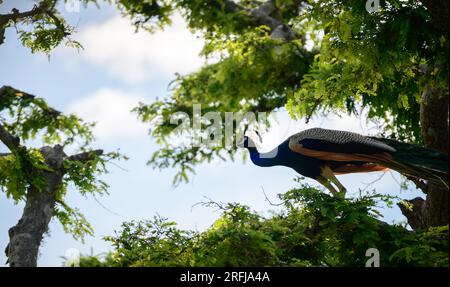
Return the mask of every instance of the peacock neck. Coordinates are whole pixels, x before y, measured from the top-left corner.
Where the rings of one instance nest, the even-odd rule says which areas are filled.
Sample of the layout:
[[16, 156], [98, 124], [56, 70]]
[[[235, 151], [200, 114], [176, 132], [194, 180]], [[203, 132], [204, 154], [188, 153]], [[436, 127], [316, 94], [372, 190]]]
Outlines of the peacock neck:
[[258, 166], [264, 167], [268, 167], [278, 165], [278, 158], [277, 154], [273, 151], [266, 153], [260, 153], [257, 149], [256, 147], [249, 147], [248, 149], [250, 153], [250, 158], [253, 163]]

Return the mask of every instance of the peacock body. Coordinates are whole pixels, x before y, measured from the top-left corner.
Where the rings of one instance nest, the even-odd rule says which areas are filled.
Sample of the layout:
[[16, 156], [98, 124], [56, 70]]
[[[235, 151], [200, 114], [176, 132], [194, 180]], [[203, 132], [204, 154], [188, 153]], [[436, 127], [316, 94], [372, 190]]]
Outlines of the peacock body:
[[290, 167], [303, 176], [315, 179], [329, 189], [335, 195], [339, 194], [333, 185], [337, 187], [340, 193], [345, 193], [345, 188], [334, 175], [366, 172], [381, 171], [389, 169], [393, 169], [406, 176], [435, 182], [437, 184], [443, 184], [448, 186], [448, 155], [437, 151], [389, 139], [370, 137], [351, 132], [317, 128], [313, 128], [298, 133], [291, 136], [269, 153], [260, 153], [257, 149], [254, 141], [246, 136], [244, 140], [244, 147], [249, 150], [251, 159], [254, 164], [262, 167], [279, 166]]

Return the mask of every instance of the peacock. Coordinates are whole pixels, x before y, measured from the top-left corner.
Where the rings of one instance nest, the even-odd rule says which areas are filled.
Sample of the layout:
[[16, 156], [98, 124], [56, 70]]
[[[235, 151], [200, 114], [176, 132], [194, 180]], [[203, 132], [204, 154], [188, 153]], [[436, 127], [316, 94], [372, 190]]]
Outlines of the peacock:
[[244, 137], [243, 147], [249, 150], [251, 161], [256, 165], [262, 167], [283, 166], [291, 168], [301, 175], [314, 179], [325, 187], [335, 196], [345, 196], [346, 188], [337, 180], [336, 175], [356, 173], [362, 173], [392, 169], [410, 178], [422, 179], [447, 186], [449, 178], [448, 155], [437, 151], [390, 139], [365, 136], [353, 132], [316, 128], [312, 128], [292, 135], [270, 152], [260, 154], [253, 139], [246, 135]]

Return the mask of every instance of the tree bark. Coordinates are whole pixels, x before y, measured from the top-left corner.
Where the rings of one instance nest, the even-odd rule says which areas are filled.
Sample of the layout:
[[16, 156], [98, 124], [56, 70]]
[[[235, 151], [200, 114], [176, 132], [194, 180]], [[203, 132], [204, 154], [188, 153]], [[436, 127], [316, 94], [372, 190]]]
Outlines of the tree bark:
[[[103, 150], [94, 150], [82, 152], [71, 156], [65, 154], [61, 145], [57, 145], [53, 147], [44, 147], [39, 150], [44, 159], [47, 168], [43, 169], [30, 164], [22, 166], [22, 171], [25, 175], [27, 186], [27, 192], [25, 200], [25, 205], [22, 216], [18, 223], [9, 230], [10, 241], [5, 250], [6, 255], [8, 259], [7, 263], [12, 267], [31, 267], [37, 265], [37, 261], [39, 249], [44, 233], [48, 230], [48, 226], [54, 214], [54, 210], [58, 193], [62, 187], [63, 183], [63, 177], [67, 171], [64, 167], [64, 160], [84, 163], [95, 159], [103, 154]], [[5, 154], [0, 154], [0, 156], [10, 155], [17, 156], [27, 153], [27, 148], [20, 143], [20, 138], [17, 138], [3, 126], [0, 120], [0, 141], [9, 149], [11, 153]], [[4, 99], [8, 102], [8, 97], [19, 97], [23, 99], [31, 101], [35, 100], [35, 96], [18, 90], [8, 86], [0, 87], [0, 101]], [[56, 118], [62, 113], [44, 105], [40, 105], [42, 112], [57, 119]], [[39, 183], [35, 182], [39, 179]]]
[[9, 265], [12, 267], [35, 267], [37, 264], [38, 252], [44, 233], [48, 230], [48, 226], [54, 213], [55, 197], [57, 192], [61, 187], [63, 175], [63, 160], [64, 154], [61, 146], [45, 147], [40, 150], [45, 159], [47, 164], [53, 171], [40, 171], [44, 182], [43, 189], [41, 190], [34, 186], [30, 186], [27, 193], [26, 202], [21, 219], [14, 227], [10, 228], [9, 233], [10, 241], [5, 251], [8, 258]]
[[6, 27], [11, 20], [16, 24], [20, 21], [26, 21], [33, 22], [37, 20], [36, 18], [39, 18], [46, 15], [52, 19], [55, 26], [64, 36], [68, 36], [71, 34], [66, 28], [61, 20], [57, 16], [57, 11], [55, 10], [55, 6], [58, 1], [54, 1], [51, 5], [46, 1], [41, 1], [30, 10], [25, 12], [20, 12], [17, 8], [13, 8], [11, 13], [7, 14], [0, 14], [0, 45], [4, 44], [5, 36], [5, 31]]
[[270, 16], [276, 12], [277, 12], [276, 1], [272, 0], [268, 0], [255, 9], [249, 9], [245, 8], [234, 1], [230, 0], [224, 0], [225, 10], [230, 13], [235, 13], [241, 11], [245, 11], [252, 17], [253, 21], [259, 25], [263, 25], [268, 26], [271, 30], [271, 39], [279, 39], [289, 41], [296, 39], [303, 40], [303, 36], [295, 32], [294, 30], [281, 20], [276, 18], [277, 17]]
[[[434, 88], [428, 84], [422, 96], [420, 115], [422, 134], [425, 146], [429, 148], [435, 149], [448, 154], [449, 150], [449, 98], [445, 91], [441, 91]], [[426, 189], [426, 198], [424, 212], [424, 220], [427, 227], [447, 225], [449, 222], [449, 189], [446, 187], [429, 183]]]
[[407, 200], [408, 203], [412, 205], [412, 209], [408, 209], [404, 204], [400, 203], [398, 205], [402, 213], [408, 219], [408, 223], [414, 231], [415, 230], [422, 230], [426, 229], [427, 226], [424, 220], [425, 200], [420, 197], [417, 197], [411, 200]]
[[427, 148], [435, 149], [448, 154], [449, 144], [449, 99], [445, 91], [441, 91], [434, 88], [431, 83], [426, 86], [422, 95], [420, 113], [421, 130], [424, 143]]
[[[449, 150], [449, 100], [447, 92], [434, 88], [433, 81], [430, 80], [423, 92], [421, 100], [420, 112], [421, 132], [425, 147], [437, 150], [448, 154]], [[417, 198], [409, 202], [413, 204], [413, 211], [400, 207], [402, 212], [406, 217], [410, 226], [415, 230], [424, 230], [430, 227], [447, 225], [449, 222], [449, 189], [444, 185], [438, 185], [430, 183], [425, 183], [421, 189], [426, 195], [426, 200], [417, 201]]]

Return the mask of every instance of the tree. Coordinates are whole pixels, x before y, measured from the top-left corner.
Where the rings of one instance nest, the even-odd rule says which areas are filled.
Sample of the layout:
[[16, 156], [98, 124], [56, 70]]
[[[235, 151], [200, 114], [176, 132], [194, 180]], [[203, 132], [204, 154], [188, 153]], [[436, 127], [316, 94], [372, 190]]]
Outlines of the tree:
[[[379, 134], [403, 141], [422, 145], [448, 154], [448, 1], [381, 1], [380, 11], [368, 12], [364, 1], [275, 1], [238, 1], [217, 0], [208, 2], [191, 0], [151, 1], [152, 5], [160, 7], [155, 10], [140, 1], [117, 1], [125, 14], [130, 15], [138, 27], [148, 28], [165, 25], [176, 10], [182, 13], [192, 30], [202, 32], [207, 42], [202, 53], [206, 58], [219, 54], [220, 61], [205, 66], [195, 73], [178, 77], [174, 82], [171, 97], [148, 105], [143, 104], [136, 110], [143, 120], [154, 125], [151, 133], [162, 145], [148, 163], [156, 168], [181, 167], [175, 181], [187, 180], [187, 173], [194, 170], [195, 165], [214, 157], [235, 156], [235, 150], [217, 146], [171, 146], [170, 139], [173, 131], [180, 128], [169, 122], [170, 115], [180, 111], [192, 115], [192, 104], [201, 103], [204, 112], [214, 111], [269, 112], [285, 107], [294, 118], [302, 118], [308, 121], [312, 116], [330, 113], [367, 114], [368, 120], [381, 123]], [[426, 201], [419, 197], [409, 201], [410, 208], [400, 207], [414, 230], [448, 224], [448, 188], [411, 179], [426, 195]], [[206, 129], [202, 136], [208, 139], [210, 130]], [[188, 125], [184, 132], [193, 134]]]
[[[79, 48], [82, 46], [79, 43], [70, 38], [71, 34], [74, 32], [74, 28], [67, 24], [57, 9], [57, 4], [61, 2], [57, 0], [42, 0], [33, 6], [33, 8], [27, 11], [20, 11], [16, 8], [12, 9], [11, 13], [7, 14], [0, 14], [0, 45], [4, 43], [5, 39], [5, 30], [14, 26], [23, 45], [31, 49], [32, 52], [44, 52], [48, 54], [56, 47], [64, 42], [67, 45]], [[86, 0], [82, 2], [86, 5], [90, 2], [97, 3], [93, 0]], [[4, 2], [1, 0], [0, 5]]]
[[[119, 157], [115, 152], [106, 154], [101, 150], [93, 150], [88, 147], [94, 138], [90, 130], [92, 125], [85, 123], [74, 115], [65, 115], [47, 105], [43, 99], [4, 85], [0, 90], [0, 141], [8, 148], [9, 153], [0, 154], [0, 188], [6, 193], [7, 197], [13, 199], [16, 203], [21, 202], [25, 203], [22, 217], [16, 225], [9, 229], [10, 242], [5, 250], [10, 267], [36, 266], [39, 248], [43, 235], [47, 230], [51, 219], [55, 217], [59, 220], [66, 232], [71, 233], [75, 239], [82, 239], [87, 234], [92, 235], [93, 231], [91, 226], [77, 209], [71, 207], [65, 203], [64, 198], [68, 191], [68, 184], [73, 184], [81, 194], [106, 194], [108, 185], [96, 177], [106, 171], [105, 166], [106, 161]], [[26, 140], [33, 139], [42, 136], [42, 141], [46, 145], [38, 149], [28, 147], [24, 144]], [[65, 154], [64, 149], [77, 142], [81, 143], [78, 153], [70, 156]]]
[[[81, 194], [106, 194], [108, 185], [97, 177], [106, 171], [105, 165], [108, 161], [122, 157], [117, 153], [105, 153], [101, 150], [94, 150], [89, 147], [94, 138], [91, 131], [93, 124], [85, 123], [74, 115], [66, 115], [48, 106], [44, 99], [35, 96], [8, 86], [2, 86], [0, 90], [0, 140], [10, 152], [0, 155], [0, 187], [15, 203], [24, 202], [25, 206], [22, 216], [18, 223], [9, 230], [10, 241], [5, 250], [10, 266], [36, 266], [39, 248], [43, 235], [47, 230], [51, 219], [56, 216], [65, 230], [78, 240], [93, 234], [93, 229], [79, 210], [66, 204], [64, 198], [68, 191], [68, 185], [73, 184]], [[48, 54], [58, 45], [63, 44], [77, 48], [82, 48], [79, 43], [70, 38], [74, 30], [60, 15], [56, 5], [62, 1], [50, 0], [41, 0], [28, 11], [20, 11], [14, 7], [10, 14], [0, 14], [0, 45], [4, 43], [6, 28], [15, 28], [23, 45], [30, 48], [32, 52], [42, 52]], [[44, 146], [38, 149], [25, 146], [27, 140], [40, 138]], [[63, 150], [69, 147], [80, 150], [77, 154], [67, 155]], [[97, 2], [86, 0], [84, 4]]]
[[[169, 24], [174, 13], [181, 13], [192, 30], [203, 34], [206, 41], [202, 54], [205, 58], [214, 57], [220, 60], [203, 67], [195, 73], [177, 76], [172, 86], [172, 96], [148, 105], [142, 104], [135, 109], [142, 120], [152, 124], [151, 134], [162, 145], [149, 161], [150, 166], [158, 168], [178, 167], [175, 184], [188, 179], [188, 173], [193, 172], [196, 165], [216, 157], [233, 159], [237, 150], [224, 145], [231, 138], [224, 138], [222, 144], [214, 146], [198, 145], [175, 146], [171, 144], [172, 137], [179, 134], [198, 136], [188, 125], [180, 127], [171, 123], [170, 118], [173, 114], [181, 112], [193, 117], [192, 106], [201, 102], [203, 112], [269, 112], [284, 108], [295, 118], [308, 120], [313, 116], [331, 113], [367, 114], [368, 120], [380, 123], [379, 133], [386, 137], [417, 144], [448, 153], [449, 112], [448, 105], [448, 2], [443, 0], [394, 0], [382, 1], [378, 11], [367, 11], [365, 1], [299, 0], [210, 0], [118, 0], [110, 2], [116, 4], [125, 16], [130, 18], [137, 28], [153, 31]], [[12, 153], [3, 158], [24, 164], [3, 178], [5, 184], [18, 176], [22, 191], [37, 185], [26, 174], [30, 172], [55, 177], [56, 182], [64, 181], [65, 170], [54, 173], [60, 165], [53, 166], [52, 171], [42, 171], [42, 165], [52, 167], [51, 157], [57, 153], [59, 161], [80, 163], [62, 155], [61, 148], [41, 149], [42, 158], [38, 160], [29, 153], [22, 158], [21, 150], [25, 148], [17, 143], [14, 137], [26, 139], [48, 125], [49, 136], [62, 131], [70, 138], [69, 128], [74, 121], [48, 121], [48, 114], [24, 123], [19, 103], [7, 101], [2, 107], [13, 110], [12, 115], [19, 119], [16, 130], [3, 123], [2, 140]], [[74, 29], [66, 24], [56, 9], [58, 0], [40, 0], [32, 10], [23, 12], [13, 8], [10, 14], [0, 15], [0, 45], [4, 40], [4, 29], [15, 26], [24, 45], [35, 51], [49, 52], [62, 42], [79, 48], [81, 45], [69, 38]], [[449, 188], [411, 179], [426, 195], [426, 200], [416, 198], [399, 206], [414, 231], [429, 230], [433, 232], [433, 227], [448, 225]], [[78, 178], [74, 172], [69, 181], [95, 180], [92, 168], [90, 173], [77, 172], [84, 175]], [[200, 123], [204, 128], [200, 138], [211, 138], [211, 121]], [[49, 177], [45, 182], [47, 187], [53, 186]], [[220, 127], [226, 129], [225, 123], [220, 122]], [[102, 163], [96, 155], [94, 162]], [[85, 0], [85, 4], [97, 2]], [[31, 165], [30, 170], [21, 169]]]
[[282, 210], [266, 219], [247, 207], [236, 203], [225, 204], [209, 201], [202, 204], [221, 210], [221, 216], [203, 233], [178, 229], [175, 223], [157, 216], [152, 220], [125, 222], [116, 234], [105, 238], [115, 249], [104, 256], [80, 256], [80, 266], [113, 266], [117, 267], [158, 266], [187, 266], [230, 267], [253, 266], [324, 267], [365, 267], [367, 259], [365, 251], [376, 246], [380, 254], [380, 266], [448, 266], [448, 226], [432, 228], [425, 232], [409, 232], [401, 225], [390, 225], [383, 222], [376, 207], [381, 202], [388, 205], [393, 203], [393, 197], [369, 193], [353, 199], [335, 198], [307, 185], [301, 185], [296, 188], [280, 195]]

